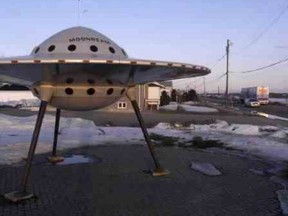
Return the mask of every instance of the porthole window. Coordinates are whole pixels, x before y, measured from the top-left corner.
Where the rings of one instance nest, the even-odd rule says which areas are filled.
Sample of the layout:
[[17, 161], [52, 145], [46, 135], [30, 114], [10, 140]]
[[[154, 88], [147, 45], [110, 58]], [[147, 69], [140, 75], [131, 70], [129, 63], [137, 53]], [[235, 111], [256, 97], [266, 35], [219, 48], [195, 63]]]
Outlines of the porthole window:
[[98, 49], [95, 45], [91, 45], [90, 48], [91, 51], [93, 52], [97, 52], [98, 50]]
[[123, 54], [123, 55], [127, 57], [127, 54], [124, 49], [121, 49], [121, 50]]
[[121, 94], [122, 96], [125, 91], [125, 89], [123, 89], [121, 90]]
[[35, 54], [39, 52], [40, 48], [41, 47], [37, 47], [34, 52]]
[[90, 84], [95, 84], [95, 81], [93, 79], [89, 79], [86, 81]]
[[93, 95], [95, 93], [95, 89], [91, 88], [90, 87], [87, 91], [88, 96], [89, 95]]
[[37, 89], [35, 88], [33, 89], [36, 95], [39, 95], [39, 93]]
[[48, 51], [51, 52], [55, 50], [55, 45], [51, 45], [50, 47], [49, 45]]
[[72, 52], [76, 50], [76, 45], [73, 44], [68, 46], [68, 50]]
[[113, 88], [109, 88], [107, 91], [107, 95], [111, 95], [113, 93], [114, 89]]
[[66, 87], [65, 92], [67, 95], [72, 95], [73, 93], [73, 89], [71, 88], [67, 88]]
[[72, 78], [67, 78], [66, 81], [67, 84], [70, 84], [74, 82], [74, 79]]
[[109, 47], [109, 51], [114, 54], [115, 53], [115, 49], [113, 47]]

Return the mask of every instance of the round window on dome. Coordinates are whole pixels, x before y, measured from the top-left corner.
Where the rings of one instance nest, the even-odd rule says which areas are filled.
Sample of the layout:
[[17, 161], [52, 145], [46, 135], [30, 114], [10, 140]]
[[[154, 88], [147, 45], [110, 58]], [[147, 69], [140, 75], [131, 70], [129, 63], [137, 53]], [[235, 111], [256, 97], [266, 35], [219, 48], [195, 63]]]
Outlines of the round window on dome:
[[115, 53], [115, 49], [113, 47], [109, 47], [109, 51], [114, 54]]
[[76, 50], [76, 45], [73, 44], [68, 46], [68, 50], [72, 52]]
[[124, 49], [121, 49], [121, 50], [123, 54], [123, 55], [127, 57], [127, 54]]
[[87, 91], [88, 96], [89, 95], [91, 95], [95, 94], [95, 89], [93, 88], [89, 88]]
[[107, 91], [107, 95], [111, 95], [113, 93], [114, 89], [113, 88], [109, 88]]
[[91, 44], [90, 49], [92, 52], [97, 52], [98, 50], [97, 46], [93, 45], [92, 46]]
[[51, 45], [50, 47], [49, 45], [48, 51], [51, 52], [55, 50], [55, 45]]
[[40, 48], [41, 47], [37, 47], [34, 52], [35, 54], [39, 52]]

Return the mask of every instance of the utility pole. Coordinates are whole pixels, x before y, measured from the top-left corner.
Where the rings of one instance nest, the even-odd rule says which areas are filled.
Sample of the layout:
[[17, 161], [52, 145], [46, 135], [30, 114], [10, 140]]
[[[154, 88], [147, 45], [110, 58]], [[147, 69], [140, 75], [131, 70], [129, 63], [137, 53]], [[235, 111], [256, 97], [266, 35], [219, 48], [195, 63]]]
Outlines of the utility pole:
[[229, 82], [229, 57], [230, 45], [230, 41], [231, 40], [227, 39], [226, 52], [226, 61], [227, 59], [226, 64], [226, 89], [225, 93], [226, 99], [226, 104], [228, 104], [228, 94], [229, 94], [228, 90], [229, 84], [228, 86]]

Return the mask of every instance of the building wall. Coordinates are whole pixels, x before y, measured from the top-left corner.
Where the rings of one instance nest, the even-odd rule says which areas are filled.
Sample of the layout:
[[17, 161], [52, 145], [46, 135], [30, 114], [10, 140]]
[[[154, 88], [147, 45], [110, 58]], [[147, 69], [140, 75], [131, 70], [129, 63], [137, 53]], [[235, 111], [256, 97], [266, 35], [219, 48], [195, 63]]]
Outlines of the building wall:
[[[107, 111], [133, 111], [133, 108], [129, 99], [125, 96], [121, 97], [118, 101], [100, 110]], [[145, 85], [137, 85], [135, 91], [135, 97], [141, 111], [145, 110], [144, 109], [144, 106], [145, 98], [147, 94], [146, 92], [148, 91], [147, 89], [148, 85], [144, 84]], [[124, 108], [123, 106], [124, 104]]]
[[159, 101], [160, 97], [160, 88], [158, 87], [148, 87], [148, 95], [147, 99], [158, 99]]
[[[141, 111], [145, 110], [158, 109], [160, 104], [160, 100], [161, 92], [166, 89], [164, 89], [158, 86], [153, 85], [149, 87], [149, 84], [144, 84], [140, 85], [137, 85], [135, 91], [135, 97]], [[100, 110], [111, 111], [129, 111], [129, 112], [133, 111], [133, 108], [130, 101], [129, 100], [126, 96], [122, 96], [118, 101], [111, 105]], [[168, 90], [170, 96], [172, 88], [168, 87], [167, 92]]]

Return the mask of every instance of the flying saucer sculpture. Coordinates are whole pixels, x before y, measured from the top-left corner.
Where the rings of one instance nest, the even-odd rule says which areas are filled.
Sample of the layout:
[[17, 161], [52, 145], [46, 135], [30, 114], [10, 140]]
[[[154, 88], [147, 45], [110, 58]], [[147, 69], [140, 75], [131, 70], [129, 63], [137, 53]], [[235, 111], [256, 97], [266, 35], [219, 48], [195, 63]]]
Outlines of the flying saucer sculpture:
[[27, 192], [27, 184], [33, 158], [46, 108], [48, 104], [57, 108], [54, 138], [52, 157], [50, 159], [51, 162], [56, 162], [64, 159], [56, 155], [57, 139], [61, 109], [72, 110], [88, 110], [99, 109], [114, 103], [126, 94], [131, 102], [148, 146], [156, 168], [151, 172], [155, 176], [168, 175], [168, 171], [162, 168], [156, 157], [152, 146], [137, 103], [135, 99], [134, 88], [136, 84], [143, 84], [149, 82], [170, 80], [191, 77], [202, 76], [210, 73], [209, 69], [203, 66], [181, 63], [129, 58], [125, 50], [119, 46], [109, 38], [98, 32], [88, 28], [82, 27], [74, 27], [62, 31], [52, 36], [39, 45], [34, 48], [30, 55], [26, 56], [6, 58], [0, 58], [0, 81], [15, 84], [24, 85], [29, 87], [34, 95], [41, 100], [39, 111], [28, 155], [25, 171], [22, 178], [20, 190], [5, 194], [5, 198], [11, 201], [16, 202], [33, 197], [33, 194]]

